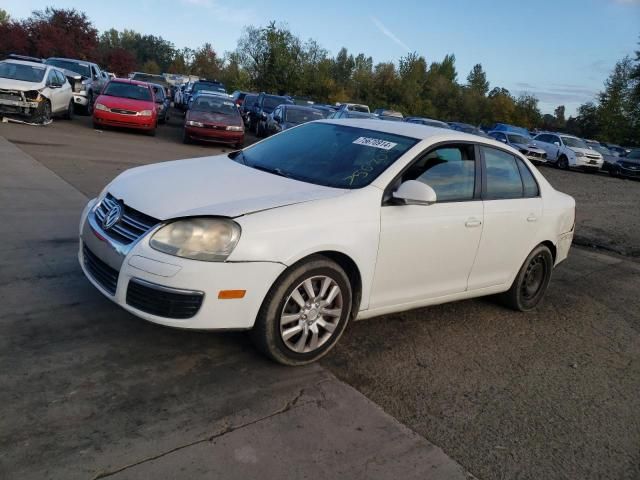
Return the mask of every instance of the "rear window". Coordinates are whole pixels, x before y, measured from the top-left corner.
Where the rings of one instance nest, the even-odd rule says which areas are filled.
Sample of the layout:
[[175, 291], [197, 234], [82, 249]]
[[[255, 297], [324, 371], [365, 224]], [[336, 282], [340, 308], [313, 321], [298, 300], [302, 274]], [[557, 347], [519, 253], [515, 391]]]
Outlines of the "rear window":
[[164, 77], [159, 75], [145, 74], [136, 73], [130, 78], [133, 80], [159, 84], [166, 88], [169, 84]]
[[248, 166], [280, 175], [314, 184], [338, 188], [351, 189], [361, 188], [369, 184], [406, 152], [417, 143], [418, 139], [377, 131], [336, 124], [320, 123], [310, 123], [283, 132], [245, 149], [236, 159]]
[[54, 59], [50, 59], [46, 61], [47, 64], [66, 69], [77, 73], [88, 78], [91, 77], [90, 65], [83, 63], [81, 63], [69, 60]]
[[102, 93], [104, 95], [116, 97], [127, 98], [135, 100], [148, 101], [152, 100], [151, 92], [150, 88], [146, 86], [120, 82], [110, 82]]
[[308, 122], [310, 121], [323, 119], [324, 117], [321, 112], [311, 109], [307, 110], [295, 109], [286, 109], [285, 116], [285, 121], [298, 124]]
[[265, 96], [263, 102], [263, 109], [269, 110], [273, 110], [274, 109], [278, 106], [282, 104], [289, 103], [287, 99], [283, 97], [273, 97]]

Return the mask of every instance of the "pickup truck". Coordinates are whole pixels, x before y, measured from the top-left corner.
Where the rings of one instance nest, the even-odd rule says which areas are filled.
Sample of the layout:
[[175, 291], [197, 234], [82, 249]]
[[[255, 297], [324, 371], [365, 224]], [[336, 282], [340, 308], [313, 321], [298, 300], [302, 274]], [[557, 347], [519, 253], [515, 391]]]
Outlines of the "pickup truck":
[[77, 73], [82, 77], [73, 83], [73, 98], [75, 107], [79, 109], [83, 109], [87, 114], [92, 115], [94, 102], [110, 78], [107, 72], [102, 70], [96, 63], [75, 59], [51, 57], [45, 61], [46, 64], [72, 71]]

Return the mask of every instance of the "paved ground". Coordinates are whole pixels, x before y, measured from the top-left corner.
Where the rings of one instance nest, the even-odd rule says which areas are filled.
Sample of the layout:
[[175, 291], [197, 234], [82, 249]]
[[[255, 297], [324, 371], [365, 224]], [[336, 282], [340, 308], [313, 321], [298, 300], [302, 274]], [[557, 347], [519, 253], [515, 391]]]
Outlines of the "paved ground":
[[293, 369], [279, 366], [256, 354], [243, 334], [209, 334], [160, 328], [136, 319], [104, 298], [83, 277], [76, 260], [78, 215], [87, 198], [47, 169], [0, 137], [0, 234], [3, 238], [0, 254], [0, 479], [59, 479], [118, 478], [125, 479], [228, 478], [408, 478], [465, 479], [469, 475], [438, 448], [411, 431], [319, 365]]
[[[640, 264], [634, 258], [596, 254], [590, 250], [573, 249], [570, 259], [555, 272], [547, 299], [537, 312], [518, 315], [483, 298], [355, 323], [323, 364], [402, 422], [436, 444], [475, 475], [484, 479], [640, 478], [640, 306], [637, 293], [640, 286]], [[295, 418], [319, 398], [348, 393], [322, 391], [326, 372], [318, 367], [284, 372], [255, 354], [243, 335], [200, 334], [174, 331], [138, 322], [103, 299], [81, 276], [72, 257], [75, 247], [68, 233], [51, 242], [44, 225], [42, 238], [49, 255], [31, 259], [36, 242], [3, 254], [0, 292], [10, 317], [0, 315], [1, 358], [9, 360], [11, 388], [0, 390], [0, 403], [21, 406], [0, 411], [0, 456], [8, 444], [24, 465], [37, 464], [42, 448], [56, 461], [74, 457], [84, 469], [103, 458], [107, 470], [146, 458], [138, 449], [166, 452], [169, 445], [197, 442], [182, 455], [170, 454], [128, 469], [146, 478], [177, 467], [193, 476], [203, 472], [215, 473], [219, 460], [231, 472], [236, 458], [254, 458], [239, 446], [263, 427], [229, 432], [219, 441], [216, 432], [275, 414], [275, 418]], [[87, 195], [94, 195], [120, 170], [138, 164], [219, 152], [217, 148], [180, 145], [178, 127], [161, 127], [158, 139], [120, 132], [93, 132], [84, 118], [71, 123], [57, 122], [46, 128], [0, 125], [0, 133]], [[630, 254], [640, 243], [636, 208], [640, 182], [541, 168], [553, 185], [577, 197], [580, 239]], [[204, 458], [218, 442], [232, 454], [205, 465], [192, 458]], [[305, 405], [290, 415], [279, 411], [294, 402], [306, 381], [313, 385], [297, 400]], [[33, 438], [39, 431], [46, 440], [25, 444], [24, 425]], [[355, 447], [354, 443], [330, 460], [342, 462]], [[21, 274], [22, 262], [34, 261], [31, 271]], [[236, 420], [228, 409], [249, 413]], [[267, 401], [274, 400], [258, 409], [255, 398]], [[5, 278], [17, 287], [2, 289]], [[182, 438], [170, 438], [174, 431], [185, 432]], [[342, 478], [353, 476], [354, 470], [344, 470]], [[67, 214], [53, 220], [66, 222]]]

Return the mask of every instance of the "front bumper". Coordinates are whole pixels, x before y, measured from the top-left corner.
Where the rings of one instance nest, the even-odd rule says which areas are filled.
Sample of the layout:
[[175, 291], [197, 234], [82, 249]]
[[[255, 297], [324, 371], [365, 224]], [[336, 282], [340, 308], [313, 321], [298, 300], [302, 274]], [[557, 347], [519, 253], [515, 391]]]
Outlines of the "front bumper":
[[30, 115], [35, 111], [36, 111], [40, 104], [37, 100], [33, 99], [31, 100], [24, 96], [24, 92], [16, 91], [3, 90], [1, 93], [3, 97], [0, 97], [0, 113], [24, 115]]
[[189, 126], [185, 126], [185, 132], [188, 137], [194, 140], [230, 144], [242, 143], [244, 140], [244, 131], [237, 132], [224, 130], [223, 129], [202, 127]]
[[88, 97], [84, 94], [77, 93], [73, 93], [73, 100], [75, 104], [86, 107], [88, 104]]
[[[108, 298], [135, 315], [151, 322], [173, 327], [189, 329], [251, 329], [268, 290], [287, 266], [274, 262], [203, 262], [171, 256], [152, 249], [149, 245], [149, 238], [160, 226], [155, 227], [132, 245], [124, 246], [109, 238], [106, 232], [101, 229], [93, 216], [95, 200], [91, 200], [83, 213], [80, 225], [80, 246], [78, 257], [83, 271], [92, 284]], [[188, 318], [171, 318], [157, 314], [158, 309], [148, 308], [144, 311], [133, 306], [130, 289], [139, 288], [140, 284], [149, 289], [166, 290], [169, 294], [202, 295], [201, 303], [196, 313]], [[116, 273], [113, 293], [106, 287], [103, 277], [97, 275], [85, 257], [85, 249], [89, 249], [89, 256], [93, 256]], [[221, 300], [217, 296], [221, 290], [246, 290], [245, 298]]]
[[591, 159], [587, 157], [575, 157], [574, 165], [571, 166], [586, 168], [587, 169], [601, 169], [604, 163], [602, 159]]
[[127, 115], [111, 112], [107, 112], [99, 110], [94, 110], [93, 117], [94, 122], [99, 125], [146, 130], [151, 130], [156, 127], [157, 117], [153, 116], [147, 116]]

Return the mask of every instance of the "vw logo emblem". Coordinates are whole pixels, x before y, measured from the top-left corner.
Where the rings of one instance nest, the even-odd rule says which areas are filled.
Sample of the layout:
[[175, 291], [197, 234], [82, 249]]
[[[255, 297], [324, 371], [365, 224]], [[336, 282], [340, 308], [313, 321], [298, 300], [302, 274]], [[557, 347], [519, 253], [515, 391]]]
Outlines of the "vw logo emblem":
[[122, 206], [118, 203], [117, 203], [107, 210], [102, 222], [102, 226], [105, 231], [111, 228], [117, 223], [118, 223], [122, 216]]

